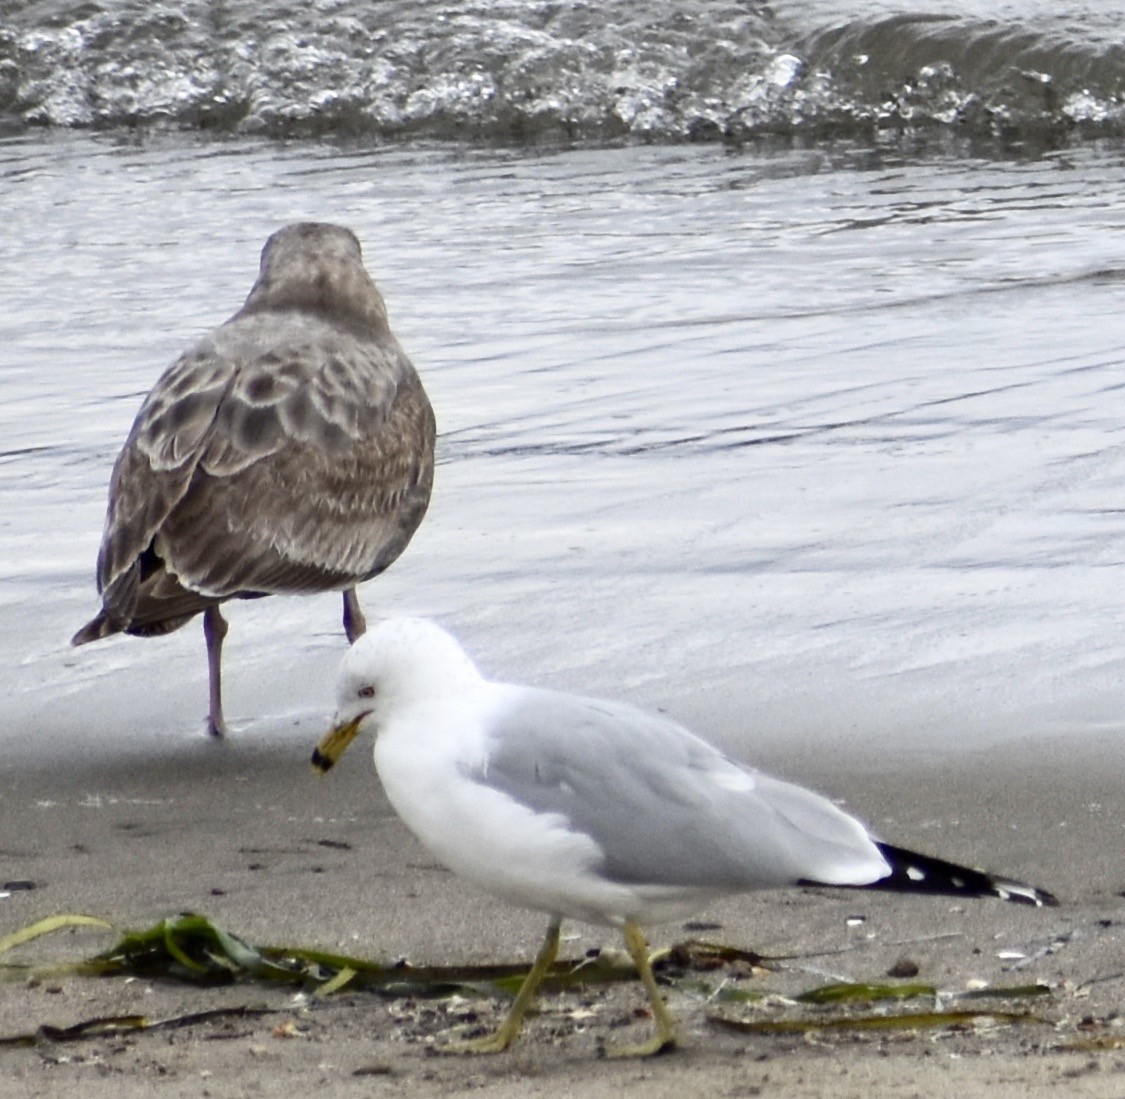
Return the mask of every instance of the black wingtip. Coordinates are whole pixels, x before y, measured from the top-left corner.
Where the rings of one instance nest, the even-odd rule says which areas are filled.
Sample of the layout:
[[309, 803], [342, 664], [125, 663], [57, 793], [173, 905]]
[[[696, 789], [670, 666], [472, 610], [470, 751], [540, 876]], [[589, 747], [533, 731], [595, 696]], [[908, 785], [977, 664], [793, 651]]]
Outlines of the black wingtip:
[[75, 647], [83, 645], [107, 636], [109, 632], [106, 628], [104, 616], [100, 614], [98, 616], [79, 630], [71, 639], [70, 644]]
[[127, 622], [121, 622], [111, 617], [104, 608], [93, 619], [84, 626], [72, 637], [70, 644], [76, 647], [123, 632], [127, 626]]
[[878, 848], [891, 867], [890, 874], [865, 888], [895, 891], [971, 897], [997, 897], [1007, 901], [1040, 907], [1058, 905], [1058, 899], [1046, 890], [1012, 879], [967, 867], [884, 843], [877, 843]]

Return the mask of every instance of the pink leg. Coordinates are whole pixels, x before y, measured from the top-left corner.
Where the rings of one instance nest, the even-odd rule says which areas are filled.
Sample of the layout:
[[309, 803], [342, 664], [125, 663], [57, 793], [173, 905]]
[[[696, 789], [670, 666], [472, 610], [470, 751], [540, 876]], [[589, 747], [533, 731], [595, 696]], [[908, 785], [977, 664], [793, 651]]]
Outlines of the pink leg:
[[207, 650], [209, 678], [209, 707], [208, 730], [213, 737], [223, 737], [228, 733], [222, 710], [221, 687], [221, 653], [223, 642], [229, 628], [219, 609], [219, 605], [216, 604], [208, 607], [204, 613], [203, 626]]
[[356, 639], [366, 632], [366, 622], [354, 588], [349, 588], [343, 592], [343, 624], [349, 643], [354, 643]]

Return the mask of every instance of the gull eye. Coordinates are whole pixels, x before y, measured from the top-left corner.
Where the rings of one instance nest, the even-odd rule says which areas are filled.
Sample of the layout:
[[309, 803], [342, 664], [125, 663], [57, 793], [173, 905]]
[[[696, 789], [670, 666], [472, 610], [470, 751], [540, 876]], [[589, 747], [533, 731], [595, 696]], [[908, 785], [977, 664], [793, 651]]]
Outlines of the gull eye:
[[375, 687], [371, 685], [367, 685], [360, 688], [357, 693], [359, 698], [365, 698], [369, 699], [375, 697]]

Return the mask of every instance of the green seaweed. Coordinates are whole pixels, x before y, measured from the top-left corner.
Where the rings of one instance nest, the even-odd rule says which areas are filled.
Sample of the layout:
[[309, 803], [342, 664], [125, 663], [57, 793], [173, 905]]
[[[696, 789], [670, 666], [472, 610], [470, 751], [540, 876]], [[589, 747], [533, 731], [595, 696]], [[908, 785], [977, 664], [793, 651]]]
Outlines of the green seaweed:
[[980, 1010], [920, 1012], [882, 1015], [875, 1014], [840, 1017], [811, 1017], [776, 1020], [746, 1020], [715, 1013], [707, 1015], [709, 1022], [724, 1028], [744, 1033], [774, 1034], [791, 1033], [802, 1033], [825, 1030], [889, 1030], [942, 1029], [969, 1024], [981, 1020], [1006, 1023], [1046, 1022], [1042, 1018], [1028, 1013]]
[[[0, 977], [15, 978], [128, 976], [212, 985], [243, 981], [298, 986], [320, 997], [361, 989], [387, 998], [513, 995], [528, 972], [527, 964], [415, 966], [404, 961], [388, 962], [295, 947], [253, 945], [197, 913], [184, 913], [139, 931], [120, 932], [113, 946], [81, 961], [43, 966], [0, 963]], [[784, 1019], [742, 1019], [719, 1013], [707, 1015], [711, 1023], [740, 1032], [773, 1034], [828, 1030], [890, 1030], [948, 1028], [985, 1020], [1001, 1023], [1044, 1022], [1031, 1013], [983, 1008], [890, 1014], [843, 1014], [849, 1005], [940, 995], [928, 983], [876, 984], [848, 982], [812, 988], [794, 998], [801, 1003], [840, 1009], [836, 1014]], [[667, 984], [722, 1004], [746, 1003], [761, 999], [766, 993], [721, 982], [715, 987], [700, 976], [728, 964], [757, 966], [766, 960], [759, 955], [718, 944], [689, 941], [659, 952]], [[196, 1025], [222, 1016], [264, 1014], [272, 1009], [247, 1005], [156, 1020], [138, 1015], [96, 1017], [69, 1027], [39, 1026], [35, 1031], [0, 1038], [0, 1047], [44, 1041], [70, 1041], [123, 1032]], [[545, 982], [545, 989], [558, 990], [631, 980], [637, 976], [633, 963], [617, 952], [601, 952], [576, 961], [556, 961]], [[108, 921], [76, 913], [47, 917], [0, 939], [0, 955], [54, 932], [82, 927], [115, 931]], [[1041, 996], [1051, 992], [1044, 984], [980, 989], [954, 995], [956, 1000]]]
[[28, 1046], [43, 1041], [59, 1043], [147, 1030], [181, 1029], [222, 1018], [259, 1016], [276, 1013], [276, 1009], [244, 1005], [215, 1009], [156, 1020], [141, 1015], [97, 1016], [66, 1027], [43, 1024], [34, 1030], [0, 1038], [0, 1046]]
[[[240, 979], [310, 987], [326, 996], [342, 988], [371, 990], [386, 996], [443, 997], [454, 995], [514, 994], [529, 970], [525, 963], [460, 966], [415, 966], [403, 961], [390, 963], [304, 948], [252, 945], [199, 914], [187, 913], [163, 920], [147, 929], [124, 933], [112, 947], [82, 961], [46, 966], [4, 964], [3, 968], [9, 979], [33, 976], [126, 976], [184, 981], [204, 985], [227, 984]], [[544, 984], [550, 990], [635, 979], [636, 973], [632, 963], [610, 952], [578, 961], [557, 961]], [[0, 954], [54, 931], [79, 926], [113, 929], [111, 923], [91, 917], [67, 915], [45, 919], [0, 940]]]
[[59, 930], [81, 926], [92, 927], [105, 930], [114, 930], [114, 925], [100, 918], [78, 914], [58, 914], [35, 922], [15, 932], [0, 938], [0, 955], [7, 953], [17, 947]]
[[995, 998], [1029, 998], [1050, 995], [1052, 991], [1049, 985], [1042, 983], [1013, 986], [993, 986], [956, 993], [953, 998], [959, 1001]]
[[1125, 1049], [1125, 1035], [1104, 1035], [1090, 1038], [1077, 1040], [1069, 1043], [1059, 1045], [1055, 1048], [1061, 1051], [1072, 1052], [1104, 1052]]
[[934, 986], [920, 983], [904, 984], [876, 984], [841, 982], [815, 988], [794, 997], [797, 1002], [813, 1004], [866, 1003], [890, 1000], [902, 1000], [925, 996], [931, 997], [936, 996], [937, 990]]

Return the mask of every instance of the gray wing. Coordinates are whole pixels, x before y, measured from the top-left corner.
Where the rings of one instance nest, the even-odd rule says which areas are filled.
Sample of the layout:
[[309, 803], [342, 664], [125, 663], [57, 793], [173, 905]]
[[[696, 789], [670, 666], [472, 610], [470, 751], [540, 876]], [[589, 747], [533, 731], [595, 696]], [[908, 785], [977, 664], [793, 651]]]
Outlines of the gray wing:
[[414, 369], [389, 331], [374, 340], [306, 313], [242, 313], [171, 366], [146, 399], [115, 467], [98, 570], [99, 589], [125, 607], [131, 602], [134, 625], [176, 613], [194, 613], [210, 602], [236, 594], [310, 591], [348, 587], [385, 569], [402, 551], [425, 513], [433, 477], [434, 416]]
[[675, 723], [628, 706], [557, 693], [521, 689], [497, 720], [486, 761], [473, 776], [540, 812], [560, 813], [576, 831], [589, 834], [604, 851], [603, 875], [612, 880], [627, 883], [739, 890], [793, 884], [803, 879], [832, 884], [865, 884], [883, 877], [888, 867], [862, 825], [819, 795], [775, 779], [733, 761]]

